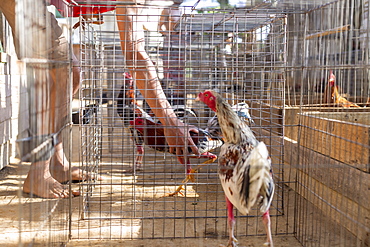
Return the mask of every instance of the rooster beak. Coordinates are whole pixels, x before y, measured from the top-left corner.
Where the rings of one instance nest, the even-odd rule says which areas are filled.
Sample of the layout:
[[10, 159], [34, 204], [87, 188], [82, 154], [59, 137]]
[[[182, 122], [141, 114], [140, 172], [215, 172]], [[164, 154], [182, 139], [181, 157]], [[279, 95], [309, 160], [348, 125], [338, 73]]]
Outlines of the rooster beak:
[[195, 100], [196, 101], [201, 101], [200, 97], [202, 93], [199, 93]]

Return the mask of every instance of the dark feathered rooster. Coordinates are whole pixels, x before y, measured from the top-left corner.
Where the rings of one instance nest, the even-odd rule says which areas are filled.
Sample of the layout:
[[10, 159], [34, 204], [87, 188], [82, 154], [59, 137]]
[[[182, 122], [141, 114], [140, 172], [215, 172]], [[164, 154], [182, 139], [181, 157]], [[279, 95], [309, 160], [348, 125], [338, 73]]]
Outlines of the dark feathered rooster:
[[255, 137], [251, 130], [245, 122], [241, 120], [229, 104], [217, 93], [208, 89], [203, 93], [198, 94], [198, 98], [216, 112], [224, 140], [224, 144], [221, 148], [218, 161], [219, 167], [219, 175], [226, 199], [228, 214], [229, 239], [228, 246], [237, 246], [237, 241], [234, 235], [234, 229], [235, 221], [233, 211], [234, 206], [243, 214], [248, 214], [253, 206], [258, 202], [267, 235], [267, 244], [273, 246], [271, 233], [269, 209], [273, 197], [274, 189], [274, 184], [272, 176], [271, 160], [266, 146], [263, 142], [259, 142]]
[[[141, 136], [144, 143], [149, 147], [158, 151], [163, 152], [169, 152], [169, 147], [166, 140], [162, 123], [156, 123], [149, 119], [145, 118], [136, 118], [135, 120], [130, 122], [133, 128], [138, 131]], [[194, 174], [197, 170], [192, 168], [190, 164], [189, 158], [207, 158], [207, 160], [201, 164], [206, 164], [214, 162], [218, 157], [210, 152], [210, 151], [219, 147], [224, 143], [220, 140], [212, 140], [207, 132], [201, 129], [198, 129], [198, 133], [190, 132], [190, 134], [201, 155], [191, 155], [192, 150], [189, 147], [189, 155], [187, 161], [187, 176], [183, 182], [184, 183], [188, 182], [189, 180], [194, 182]], [[168, 195], [171, 196], [176, 195], [182, 189], [182, 185], [177, 188], [175, 192]], [[177, 159], [181, 162], [182, 163], [181, 159]]]
[[334, 104], [341, 107], [347, 107], [345, 108], [352, 107], [361, 107], [356, 104], [349, 101], [345, 98], [339, 94], [339, 88], [337, 84], [336, 86], [336, 78], [331, 69], [330, 71], [329, 80], [328, 84], [325, 88], [324, 95], [324, 103]]
[[[141, 123], [149, 126], [149, 129], [154, 126], [161, 126], [161, 124], [156, 122], [152, 113], [148, 113], [139, 106], [136, 100], [134, 87], [135, 87], [132, 76], [128, 72], [124, 73], [125, 79], [124, 84], [121, 88], [119, 95], [117, 97], [117, 112], [119, 116], [121, 116], [125, 126], [130, 130], [132, 139], [136, 147], [135, 170], [142, 170], [142, 163], [144, 152], [143, 146], [144, 142], [143, 132], [138, 131], [138, 129], [142, 129], [143, 125], [140, 128], [134, 128], [135, 125], [131, 124], [137, 118], [144, 119]], [[191, 109], [183, 105], [174, 106], [174, 111], [177, 117], [184, 122], [194, 124], [197, 119], [196, 113]], [[162, 128], [162, 132], [155, 135], [156, 140], [146, 137], [145, 144], [158, 151], [168, 152], [167, 150], [163, 150], [163, 145], [167, 145], [165, 141], [165, 136]], [[199, 143], [198, 147], [204, 146], [203, 150], [207, 150], [209, 146], [219, 145], [217, 147], [223, 144], [218, 140], [210, 140], [209, 142], [203, 141]], [[217, 159], [217, 156], [210, 154], [210, 160]], [[163, 143], [162, 147], [156, 143]], [[158, 128], [154, 129], [158, 132]], [[156, 123], [153, 125], [150, 123]], [[139, 127], [140, 124], [136, 125]]]
[[130, 121], [132, 121], [137, 117], [141, 117], [146, 118], [152, 120], [152, 117], [139, 106], [136, 100], [134, 86], [133, 78], [129, 73], [125, 72], [124, 74], [125, 78], [124, 84], [121, 88], [119, 95], [117, 97], [117, 113], [122, 119], [124, 123], [125, 127], [127, 127], [131, 133], [131, 138], [134, 143], [136, 147], [136, 151], [135, 166], [136, 170], [140, 170], [142, 165], [143, 153], [144, 155], [143, 141], [142, 137], [138, 131], [130, 125]]

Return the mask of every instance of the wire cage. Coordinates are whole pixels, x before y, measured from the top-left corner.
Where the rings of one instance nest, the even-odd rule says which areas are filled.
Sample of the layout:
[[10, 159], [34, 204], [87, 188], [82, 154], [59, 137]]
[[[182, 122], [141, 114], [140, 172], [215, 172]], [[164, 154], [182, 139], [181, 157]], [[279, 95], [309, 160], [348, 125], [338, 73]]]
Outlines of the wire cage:
[[[368, 124], [365, 105], [368, 94], [368, 39], [366, 14], [358, 14], [368, 11], [368, 1], [275, 1], [258, 3], [245, 9], [216, 9], [199, 11], [192, 8], [181, 9], [184, 14], [174, 23], [174, 32], [158, 32], [147, 27], [145, 34], [145, 48], [154, 64], [159, 79], [168, 99], [174, 107], [191, 109], [193, 114], [185, 118], [188, 122], [204, 128], [207, 121], [212, 115], [205, 107], [194, 100], [198, 92], [211, 88], [223, 93], [224, 97], [232, 104], [247, 102], [255, 124], [251, 127], [258, 139], [267, 143], [272, 157], [277, 188], [272, 207], [274, 234], [292, 234], [305, 246], [333, 243], [340, 245], [364, 245], [369, 240], [366, 219], [359, 216], [368, 212], [365, 200], [359, 199], [357, 190], [366, 191], [368, 172], [368, 160], [354, 160], [352, 152], [358, 148], [367, 154], [368, 142], [360, 143], [359, 139], [340, 135], [352, 124], [343, 122], [350, 116], [356, 123], [361, 116], [361, 124]], [[81, 122], [92, 119], [80, 129], [84, 138], [83, 165], [109, 177], [103, 182], [87, 182], [81, 185], [84, 192], [82, 214], [84, 219], [107, 226], [106, 230], [92, 236], [99, 238], [176, 238], [213, 237], [226, 235], [226, 216], [223, 194], [218, 182], [216, 164], [203, 165], [196, 175], [196, 181], [186, 183], [185, 190], [176, 197], [165, 197], [166, 193], [174, 192], [187, 171], [171, 154], [164, 154], [145, 146], [145, 155], [138, 153], [131, 133], [127, 131], [128, 121], [132, 119], [122, 102], [127, 102], [125, 96], [131, 81], [124, 73], [129, 71], [121, 51], [121, 41], [117, 32], [115, 12], [104, 14], [105, 25], [89, 26], [80, 31], [82, 62], [86, 76], [81, 92], [81, 100], [84, 104]], [[262, 235], [257, 214], [254, 210], [249, 216], [238, 215], [237, 236]], [[338, 85], [358, 107], [349, 107], [331, 99], [339, 97], [329, 93], [329, 100], [324, 101], [330, 71], [334, 71]], [[162, 9], [155, 6], [139, 6], [144, 26], [160, 18]], [[143, 97], [134, 88], [134, 94], [141, 107], [149, 112]], [[342, 176], [344, 170], [357, 177], [354, 185], [350, 177]], [[142, 155], [142, 170], [136, 170], [135, 162]], [[348, 142], [336, 152], [331, 145], [341, 145], [339, 139]], [[336, 132], [327, 129], [329, 124], [342, 129]], [[320, 123], [332, 117], [334, 123]], [[194, 166], [202, 162], [192, 160]], [[117, 4], [116, 8], [128, 8]], [[355, 129], [350, 135], [358, 135]]]
[[[323, 246], [335, 243], [339, 245], [364, 246], [369, 245], [369, 231], [368, 224], [362, 214], [369, 215], [368, 203], [358, 195], [368, 187], [369, 169], [368, 150], [370, 145], [366, 136], [363, 141], [361, 135], [369, 126], [368, 104], [369, 90], [369, 36], [368, 21], [369, 1], [332, 1], [318, 5], [310, 10], [292, 14], [287, 18], [288, 44], [286, 79], [287, 89], [285, 115], [285, 138], [286, 153], [286, 164], [297, 166], [296, 173], [297, 191], [301, 196], [297, 202], [297, 223], [296, 228], [298, 238], [304, 245]], [[336, 233], [340, 235], [340, 240], [335, 237]]]
[[[120, 239], [125, 238], [175, 238], [214, 237], [226, 234], [226, 213], [223, 193], [218, 181], [217, 163], [201, 164], [205, 160], [190, 159], [191, 164], [198, 169], [195, 182], [182, 183], [186, 173], [186, 167], [180, 164], [174, 155], [157, 151], [145, 145], [143, 154], [137, 152], [138, 145], [135, 141], [135, 134], [129, 131], [130, 121], [135, 119], [128, 95], [131, 89], [136, 101], [150, 115], [148, 106], [138, 89], [130, 88], [135, 81], [131, 77], [121, 49], [121, 41], [116, 23], [116, 12], [102, 14], [103, 25], [85, 25], [79, 32], [82, 75], [81, 106], [80, 115], [82, 152], [82, 168], [106, 175], [104, 181], [87, 181], [81, 184], [83, 207], [81, 211], [83, 219], [100, 226], [105, 226], [106, 231], [90, 229], [88, 236], [81, 234], [78, 238]], [[199, 102], [194, 101], [198, 93], [206, 89], [215, 89], [223, 94], [231, 104], [245, 102], [249, 104], [255, 124], [251, 127], [259, 139], [264, 140], [271, 150], [277, 187], [272, 211], [275, 221], [275, 232], [282, 233], [277, 226], [284, 225], [283, 233], [293, 233], [293, 228], [285, 227], [288, 223], [284, 216], [284, 205], [289, 199], [284, 197], [283, 160], [283, 117], [270, 112], [266, 105], [284, 107], [284, 75], [286, 47], [286, 17], [283, 13], [273, 15], [260, 9], [250, 10], [242, 9], [231, 12], [227, 10], [212, 10], [197, 14], [189, 7], [169, 7], [169, 14], [179, 10], [183, 14], [174, 25], [174, 31], [157, 32], [157, 27], [145, 27], [145, 48], [154, 64], [158, 78], [169, 101], [183, 121], [205, 129], [208, 119], [215, 115]], [[263, 235], [258, 212], [256, 208], [250, 215], [238, 217], [238, 235]], [[163, 7], [155, 6], [121, 6], [117, 3], [116, 8], [131, 8], [141, 15], [142, 25], [159, 24]], [[175, 197], [167, 196], [182, 184], [183, 188]], [[142, 160], [142, 168], [136, 165], [138, 158]]]
[[[61, 188], [59, 192], [53, 184], [60, 184], [51, 174], [55, 175], [55, 171], [65, 162], [65, 167], [69, 167], [66, 156], [71, 155], [67, 144], [71, 137], [70, 105], [71, 101], [70, 72], [72, 68], [69, 59], [70, 48], [53, 14], [49, 12], [43, 1], [20, 1], [2, 1], [0, 9], [2, 13], [1, 25], [2, 61], [2, 70], [1, 87], [9, 91], [4, 95], [1, 91], [1, 101], [5, 100], [9, 104], [3, 109], [2, 103], [2, 122], [5, 111], [8, 115], [11, 123], [1, 125], [1, 136], [2, 140], [10, 137], [11, 143], [8, 154], [0, 154], [3, 156], [15, 154], [17, 159], [12, 158], [2, 172], [2, 185], [7, 187], [3, 192], [2, 231], [3, 245], [12, 246], [21, 246], [26, 243], [31, 246], [39, 244], [45, 246], [60, 245], [68, 241], [70, 233], [71, 200], [58, 199], [50, 200], [57, 192], [64, 193]], [[66, 192], [70, 186], [68, 175], [60, 173], [59, 182], [65, 182]], [[59, 156], [58, 150], [63, 150], [63, 142], [66, 155]]]
[[[272, 207], [274, 234], [294, 235], [303, 246], [324, 246], [330, 242], [340, 245], [366, 246], [369, 234], [365, 216], [369, 212], [364, 198], [359, 193], [366, 193], [368, 173], [368, 155], [361, 159], [354, 154], [355, 150], [362, 150], [360, 156], [368, 152], [367, 134], [363, 143], [357, 139], [369, 122], [366, 106], [369, 88], [368, 77], [368, 1], [257, 1], [247, 8], [200, 10], [183, 7], [181, 16], [174, 24], [174, 32], [158, 32], [157, 27], [145, 30], [145, 48], [154, 64], [158, 77], [169, 101], [176, 108], [189, 108], [195, 113], [185, 120], [203, 128], [213, 113], [194, 100], [198, 92], [211, 88], [221, 92], [231, 104], [247, 102], [255, 124], [251, 127], [258, 139], [267, 142], [272, 158], [277, 188]], [[163, 154], [145, 146], [145, 155], [137, 152], [132, 134], [126, 130], [133, 115], [125, 115], [125, 94], [131, 79], [125, 78], [124, 73], [129, 71], [122, 53], [116, 25], [116, 13], [104, 14], [105, 26], [89, 26], [81, 32], [81, 53], [87, 56], [81, 60], [87, 75], [93, 73], [92, 77], [86, 77], [81, 93], [81, 101], [94, 106], [94, 121], [82, 126], [82, 136], [86, 138], [83, 165], [108, 175], [107, 181], [83, 183], [84, 197], [83, 218], [109, 227], [93, 236], [100, 238], [174, 238], [226, 236], [226, 213], [223, 200], [223, 194], [218, 182], [216, 164], [203, 165], [196, 175], [196, 181], [186, 183], [184, 192], [177, 197], [162, 197], [179, 186], [186, 171], [171, 154]], [[238, 215], [237, 236], [262, 235], [257, 211], [247, 216]], [[162, 8], [151, 6], [140, 6], [144, 26], [163, 17]], [[339, 95], [327, 91], [331, 71], [336, 77], [335, 88], [340, 88], [340, 94], [356, 106], [351, 106], [338, 102]], [[144, 99], [134, 88], [134, 94], [141, 107], [149, 112]], [[144, 155], [142, 170], [136, 170], [135, 163], [140, 155]], [[355, 128], [348, 136], [346, 128]], [[115, 8], [128, 8], [118, 4]], [[170, 7], [172, 13], [179, 9]], [[91, 88], [90, 81], [96, 84]], [[84, 37], [93, 37], [93, 41]], [[342, 172], [352, 175], [347, 177]], [[338, 148], [334, 145], [345, 145]]]
[[[205, 240], [216, 239], [223, 242], [228, 235], [225, 197], [219, 180], [217, 160], [212, 156], [189, 157], [193, 177], [188, 176], [190, 167], [183, 164], [163, 146], [163, 132], [145, 130], [141, 136], [137, 129], [142, 123], [137, 120], [143, 116], [153, 122], [157, 129], [164, 129], [150, 104], [149, 91], [143, 86], [158, 80], [168, 101], [179, 119], [185, 123], [205, 130], [214, 113], [202, 103], [195, 100], [199, 92], [209, 89], [219, 92], [232, 106], [247, 103], [251, 119], [249, 125], [258, 140], [265, 142], [271, 156], [276, 189], [270, 210], [275, 246], [370, 246], [369, 217], [370, 213], [369, 118], [370, 91], [369, 78], [370, 25], [368, 0], [300, 0], [244, 1], [238, 5], [215, 8], [205, 8], [199, 0], [189, 7], [182, 1], [133, 1], [64, 1], [57, 3], [58, 14], [64, 15], [66, 37], [69, 41], [68, 73], [78, 66], [81, 85], [75, 100], [79, 107], [68, 107], [70, 116], [58, 130], [54, 130], [63, 141], [68, 160], [89, 174], [95, 174], [76, 184], [67, 181], [68, 189], [78, 188], [82, 196], [68, 199], [49, 200], [19, 195], [19, 243], [58, 245], [77, 241], [111, 240], [113, 244], [128, 240], [185, 240], [197, 238], [198, 246], [208, 246]], [[236, 210], [236, 238], [245, 237], [254, 245], [262, 244], [265, 234], [259, 211], [255, 207], [246, 217]], [[38, 125], [44, 119], [32, 107], [49, 101], [36, 95], [36, 84], [30, 84], [29, 118]], [[29, 69], [36, 63], [51, 66], [61, 61], [24, 59]], [[142, 55], [130, 55], [129, 39], [136, 39]], [[56, 135], [49, 135], [45, 146], [55, 151]], [[28, 0], [19, 0], [18, 10], [26, 16]], [[150, 71], [155, 78], [139, 76], [142, 71]], [[217, 142], [210, 153], [218, 155], [220, 146]], [[72, 50], [80, 62], [72, 66]], [[72, 92], [68, 92], [68, 102], [72, 105]], [[152, 135], [157, 135], [153, 144], [148, 141]], [[25, 149], [26, 158], [35, 152]], [[72, 83], [72, 78], [65, 76], [66, 80]], [[28, 164], [24, 158], [20, 164]]]

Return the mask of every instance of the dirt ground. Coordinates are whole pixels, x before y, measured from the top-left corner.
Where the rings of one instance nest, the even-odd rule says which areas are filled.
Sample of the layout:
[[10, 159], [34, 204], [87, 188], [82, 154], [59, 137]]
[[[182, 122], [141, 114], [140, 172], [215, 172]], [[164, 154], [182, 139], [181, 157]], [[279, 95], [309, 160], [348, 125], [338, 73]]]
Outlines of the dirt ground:
[[[187, 188], [189, 198], [180, 196], [176, 197], [160, 197], [177, 186], [159, 186], [154, 194], [152, 188], [145, 189], [151, 192], [149, 197], [144, 188], [141, 192], [138, 185], [135, 192], [137, 197], [134, 203], [124, 203], [117, 200], [132, 199], [120, 193], [117, 198], [116, 189], [112, 188], [117, 175], [105, 173], [107, 178], [94, 190], [99, 190], [99, 200], [105, 202], [94, 205], [93, 199], [89, 210], [82, 208], [84, 197], [73, 198], [71, 207], [72, 213], [71, 236], [67, 246], [173, 246], [220, 246], [227, 243], [226, 224], [226, 218], [216, 218], [211, 214], [219, 212], [225, 213], [223, 198], [216, 199], [213, 194], [207, 195], [204, 190], [211, 188], [201, 184]], [[33, 198], [23, 194], [19, 191], [29, 169], [29, 164], [19, 164], [15, 163], [0, 171], [0, 216], [2, 220], [0, 224], [1, 231], [0, 237], [4, 246], [22, 246], [18, 243], [27, 245], [32, 242], [34, 246], [56, 246], [60, 243], [68, 241], [68, 223], [67, 219], [69, 208], [68, 199], [61, 200]], [[239, 218], [236, 232], [241, 246], [263, 246], [265, 238], [262, 225], [254, 226], [257, 219]], [[280, 235], [274, 237], [275, 246], [301, 246], [292, 235]], [[171, 208], [164, 217], [155, 216], [151, 219], [150, 213], [154, 214], [163, 207]], [[131, 215], [125, 219], [116, 216], [130, 213], [134, 209], [142, 214]], [[208, 201], [218, 201], [220, 209], [200, 198], [206, 195]], [[246, 236], [242, 234], [246, 226], [250, 227], [248, 234], [253, 235], [255, 231], [257, 236]], [[118, 190], [126, 190], [131, 197], [132, 191], [127, 188], [122, 188], [122, 182], [118, 186]], [[119, 206], [117, 212], [112, 206], [108, 214], [106, 208], [108, 204]], [[75, 189], [85, 189], [79, 184], [73, 184]], [[273, 217], [273, 224], [284, 222]], [[104, 190], [108, 190], [110, 197], [104, 198]], [[192, 205], [198, 209], [190, 208], [186, 209], [185, 205]], [[207, 206], [209, 219], [206, 218]], [[152, 209], [145, 211], [145, 206]], [[128, 176], [123, 172], [121, 176]], [[187, 213], [189, 220], [185, 217]], [[95, 216], [99, 215], [100, 210], [100, 218]], [[50, 213], [51, 218], [47, 219]], [[84, 214], [85, 219], [81, 219]]]
[[[88, 241], [74, 240], [70, 242], [67, 246], [97, 246], [101, 247], [108, 246], [114, 246], [137, 247], [144, 247], [148, 246], [153, 247], [188, 247], [192, 246], [203, 247], [214, 247], [225, 246], [228, 240], [224, 238], [218, 239], [203, 238], [201, 239], [173, 239], [163, 240], [159, 239], [153, 240], [132, 240], [104, 241]], [[264, 237], [242, 237], [238, 239], [239, 243], [239, 247], [252, 247], [263, 246], [264, 241]], [[274, 242], [275, 246], [286, 247], [290, 247], [301, 246], [296, 240], [293, 236], [289, 237], [275, 237]]]
[[[2, 246], [88, 246], [118, 246], [137, 247], [146, 246], [150, 247], [163, 246], [221, 246], [228, 242], [227, 217], [224, 196], [217, 175], [217, 163], [202, 165], [195, 177], [195, 181], [187, 184], [178, 196], [168, 197], [168, 193], [174, 192], [184, 178], [185, 170], [183, 166], [179, 166], [174, 156], [164, 156], [147, 149], [144, 158], [144, 170], [131, 172], [132, 158], [134, 147], [130, 142], [123, 143], [120, 136], [120, 146], [112, 142], [111, 150], [103, 150], [102, 158], [96, 171], [105, 179], [101, 181], [89, 181], [73, 184], [71, 188], [82, 191], [82, 196], [69, 199], [51, 199], [33, 198], [26, 194], [21, 194], [21, 187], [29, 169], [29, 164], [15, 162], [0, 171], [0, 237]], [[330, 221], [326, 220], [324, 215], [298, 197], [294, 191], [285, 185], [278, 183], [272, 206], [270, 210], [274, 243], [276, 247], [301, 246], [300, 241], [305, 246], [340, 246], [347, 247], [346, 243], [354, 243], [353, 236], [343, 233], [343, 228], [336, 226]], [[265, 241], [265, 231], [256, 208], [249, 216], [242, 216], [236, 212], [236, 225], [235, 234], [239, 241], [239, 246], [262, 246]], [[73, 165], [78, 165], [78, 157], [72, 157]], [[295, 238], [294, 231], [299, 231], [300, 242]], [[73, 140], [73, 146], [82, 147], [77, 140]], [[74, 148], [76, 154], [82, 151]], [[350, 236], [347, 240], [342, 237]]]

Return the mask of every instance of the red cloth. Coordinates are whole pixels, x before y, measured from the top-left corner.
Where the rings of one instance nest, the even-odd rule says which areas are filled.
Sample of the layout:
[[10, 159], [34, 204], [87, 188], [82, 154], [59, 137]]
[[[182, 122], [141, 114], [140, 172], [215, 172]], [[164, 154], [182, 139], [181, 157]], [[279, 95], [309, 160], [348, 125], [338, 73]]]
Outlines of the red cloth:
[[[96, 14], [103, 13], [109, 11], [115, 10], [115, 5], [114, 5], [108, 2], [113, 2], [117, 0], [90, 0], [95, 4], [88, 4], [89, 1], [86, 1], [86, 4], [77, 4], [76, 1], [72, 0], [49, 0], [50, 4], [55, 6], [61, 14], [62, 16], [67, 17], [77, 17], [81, 15], [92, 14]], [[99, 4], [96, 3], [99, 2]]]

